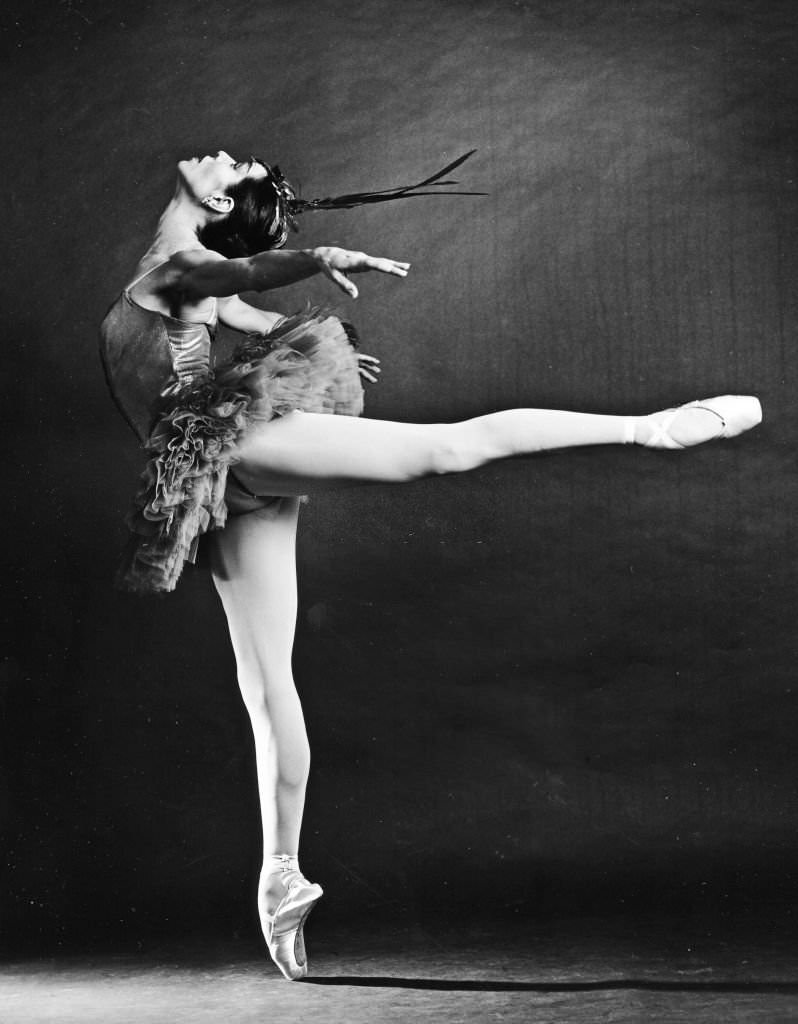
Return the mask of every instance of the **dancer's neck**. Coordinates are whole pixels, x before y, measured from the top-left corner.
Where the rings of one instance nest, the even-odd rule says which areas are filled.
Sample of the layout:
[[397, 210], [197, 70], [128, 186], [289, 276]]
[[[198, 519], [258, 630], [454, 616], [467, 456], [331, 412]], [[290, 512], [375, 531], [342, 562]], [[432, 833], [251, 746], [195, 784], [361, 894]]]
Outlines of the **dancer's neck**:
[[198, 231], [207, 223], [208, 217], [207, 213], [194, 199], [179, 187], [159, 219], [153, 240], [147, 253], [166, 253], [170, 254], [191, 249], [199, 249], [203, 247], [198, 238]]

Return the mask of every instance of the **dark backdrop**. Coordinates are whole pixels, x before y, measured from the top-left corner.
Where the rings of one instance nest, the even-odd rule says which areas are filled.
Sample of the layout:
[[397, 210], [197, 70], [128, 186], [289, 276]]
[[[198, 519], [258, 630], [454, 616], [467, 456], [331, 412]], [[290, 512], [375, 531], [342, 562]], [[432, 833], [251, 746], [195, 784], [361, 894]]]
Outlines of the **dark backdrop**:
[[192, 570], [169, 599], [140, 600], [110, 586], [141, 457], [106, 393], [96, 353], [96, 325], [147, 245], [181, 157], [218, 148], [275, 159], [308, 196], [402, 184], [477, 146], [460, 179], [489, 198], [420, 200], [304, 219], [299, 244], [335, 241], [414, 262], [407, 282], [361, 278], [362, 298], [351, 304], [320, 280], [269, 296], [267, 306], [288, 312], [308, 300], [334, 301], [352, 317], [385, 371], [368, 405], [375, 417], [445, 421], [516, 404], [634, 413], [712, 393], [755, 392], [763, 398], [765, 426], [739, 441], [675, 455], [609, 448], [497, 465], [467, 477], [316, 497], [301, 513], [301, 604], [295, 665], [315, 753], [302, 860], [330, 892], [316, 924], [366, 915], [417, 926], [457, 915], [526, 917], [673, 905], [729, 913], [748, 902], [788, 904], [794, 892], [796, 735], [794, 572], [796, 314], [795, 14], [792, 1], [408, 0], [249, 2], [242, 0], [78, 0], [11, 4], [3, 16], [4, 441], [6, 643], [3, 666], [6, 874], [0, 897], [7, 944], [45, 949], [204, 930], [255, 937], [252, 895], [259, 851], [253, 756], [221, 613], [208, 576]]

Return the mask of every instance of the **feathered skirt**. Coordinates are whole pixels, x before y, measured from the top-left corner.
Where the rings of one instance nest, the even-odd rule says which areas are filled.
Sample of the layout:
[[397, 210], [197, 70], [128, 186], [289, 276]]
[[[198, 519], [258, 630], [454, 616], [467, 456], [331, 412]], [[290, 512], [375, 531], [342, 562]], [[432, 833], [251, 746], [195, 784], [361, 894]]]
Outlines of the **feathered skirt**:
[[[131, 534], [116, 581], [121, 588], [141, 592], [164, 592], [174, 590], [186, 561], [194, 562], [199, 538], [209, 530], [223, 528], [229, 511], [225, 497], [230, 466], [235, 463], [238, 443], [251, 426], [295, 410], [342, 415], [361, 415], [363, 395], [353, 329], [334, 316], [312, 311], [282, 320], [268, 336], [250, 336], [236, 350], [231, 361], [215, 369], [208, 377], [179, 389], [165, 400], [145, 446], [148, 459], [133, 506], [126, 521]], [[269, 504], [269, 496], [258, 496], [263, 505]]]

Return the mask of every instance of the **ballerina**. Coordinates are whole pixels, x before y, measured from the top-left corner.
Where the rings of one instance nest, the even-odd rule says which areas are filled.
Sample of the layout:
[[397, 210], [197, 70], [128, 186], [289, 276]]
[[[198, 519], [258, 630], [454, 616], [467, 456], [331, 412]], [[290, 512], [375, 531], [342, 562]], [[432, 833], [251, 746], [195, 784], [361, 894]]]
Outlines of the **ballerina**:
[[[149, 454], [140, 491], [128, 520], [131, 537], [118, 580], [141, 593], [173, 590], [186, 561], [193, 561], [199, 537], [208, 534], [213, 579], [226, 615], [241, 692], [253, 728], [263, 836], [263, 863], [258, 886], [258, 911], [270, 955], [285, 977], [294, 980], [308, 973], [302, 926], [323, 891], [302, 876], [297, 858], [311, 751], [291, 666], [297, 603], [295, 542], [300, 495], [364, 483], [398, 483], [471, 470], [495, 460], [576, 446], [632, 444], [675, 450], [740, 434], [761, 422], [760, 402], [753, 396], [720, 396], [641, 416], [617, 416], [531, 408], [506, 410], [455, 423], [417, 424], [362, 418], [363, 380], [375, 381], [379, 360], [357, 352], [354, 330], [336, 317], [315, 311], [287, 318], [245, 304], [238, 293], [267, 291], [321, 273], [353, 299], [358, 291], [350, 275], [368, 272], [406, 278], [410, 263], [329, 246], [290, 251], [282, 248], [298, 213], [325, 205], [345, 207], [413, 195], [437, 181], [464, 158], [417, 186], [310, 202], [300, 201], [278, 170], [254, 158], [239, 161], [223, 152], [179, 162], [176, 190], [161, 217], [152, 243], [101, 324], [101, 351], [110, 391]], [[242, 334], [243, 340], [230, 362], [211, 368], [211, 344], [218, 321]]]

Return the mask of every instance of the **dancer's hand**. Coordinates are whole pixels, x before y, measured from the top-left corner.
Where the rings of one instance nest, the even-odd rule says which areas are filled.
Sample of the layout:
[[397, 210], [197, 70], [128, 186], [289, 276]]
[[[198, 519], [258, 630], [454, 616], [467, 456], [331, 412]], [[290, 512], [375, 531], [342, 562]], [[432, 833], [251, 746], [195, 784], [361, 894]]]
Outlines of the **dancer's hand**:
[[353, 282], [349, 280], [348, 274], [375, 271], [401, 277], [407, 277], [410, 264], [386, 258], [374, 258], [362, 252], [351, 251], [331, 246], [321, 246], [312, 250], [312, 254], [320, 270], [352, 298], [356, 298], [359, 292]]
[[373, 383], [377, 383], [377, 377], [373, 374], [378, 374], [382, 371], [379, 365], [380, 360], [376, 357], [361, 353], [357, 353], [358, 367], [359, 374], [365, 379]]

